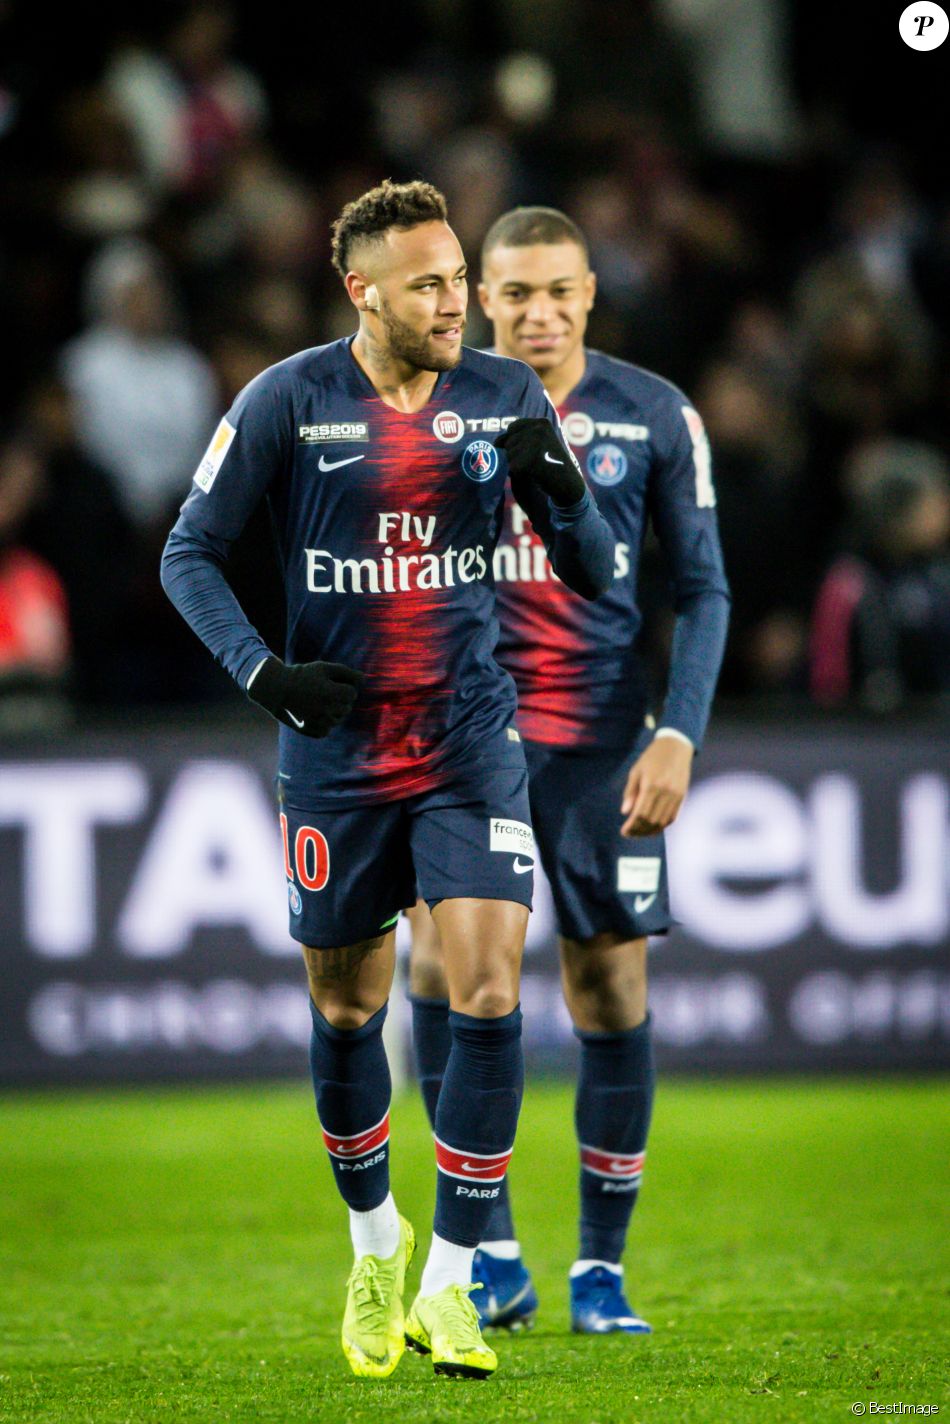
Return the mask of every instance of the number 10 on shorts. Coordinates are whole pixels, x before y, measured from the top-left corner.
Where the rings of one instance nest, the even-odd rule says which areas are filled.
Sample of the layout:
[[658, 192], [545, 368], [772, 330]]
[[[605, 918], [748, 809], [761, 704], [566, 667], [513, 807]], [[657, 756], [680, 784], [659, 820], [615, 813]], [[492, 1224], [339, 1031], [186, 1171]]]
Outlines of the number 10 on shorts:
[[328, 843], [322, 832], [311, 826], [301, 826], [294, 837], [293, 859], [291, 855], [287, 815], [282, 812], [279, 817], [283, 845], [285, 874], [290, 881], [296, 879], [303, 888], [313, 892], [323, 891], [329, 879], [330, 867], [330, 855]]

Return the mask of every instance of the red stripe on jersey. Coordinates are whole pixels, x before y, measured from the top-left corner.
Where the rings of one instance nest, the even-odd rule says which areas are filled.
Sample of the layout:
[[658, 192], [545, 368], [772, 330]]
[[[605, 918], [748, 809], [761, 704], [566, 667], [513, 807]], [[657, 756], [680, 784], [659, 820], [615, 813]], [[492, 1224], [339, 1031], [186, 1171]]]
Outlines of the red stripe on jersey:
[[323, 1137], [326, 1148], [334, 1156], [349, 1159], [364, 1155], [385, 1144], [389, 1138], [389, 1112], [384, 1118], [372, 1128], [348, 1137], [335, 1136], [323, 1129]]
[[[432, 405], [413, 415], [399, 413], [375, 401], [372, 414], [373, 460], [377, 475], [372, 502], [371, 526], [365, 532], [367, 545], [375, 544], [377, 553], [411, 560], [413, 587], [366, 599], [364, 611], [367, 647], [372, 650], [372, 662], [351, 723], [366, 729], [373, 791], [387, 799], [420, 792], [443, 782], [447, 775], [431, 762], [439, 750], [453, 696], [453, 604], [466, 591], [458, 585], [436, 588], [417, 586], [417, 572], [423, 559], [431, 566], [447, 546], [464, 480], [460, 470], [447, 480], [445, 448], [432, 439]], [[410, 539], [404, 540], [395, 526], [389, 544], [379, 540], [379, 514], [410, 514]]]
[[496, 602], [501, 634], [495, 658], [513, 676], [518, 692], [518, 728], [528, 741], [560, 746], [596, 744], [595, 705], [591, 695], [591, 649], [597, 645], [596, 611], [553, 575], [542, 541], [514, 502], [509, 489], [501, 538], [495, 556]]
[[581, 1145], [580, 1153], [582, 1167], [603, 1176], [626, 1179], [639, 1177], [642, 1173], [646, 1153], [632, 1154], [611, 1153]]
[[503, 1179], [513, 1152], [513, 1147], [500, 1154], [489, 1155], [466, 1152], [452, 1148], [435, 1137], [435, 1146], [438, 1169], [448, 1174], [466, 1180], [476, 1180], [486, 1182], [497, 1182]]

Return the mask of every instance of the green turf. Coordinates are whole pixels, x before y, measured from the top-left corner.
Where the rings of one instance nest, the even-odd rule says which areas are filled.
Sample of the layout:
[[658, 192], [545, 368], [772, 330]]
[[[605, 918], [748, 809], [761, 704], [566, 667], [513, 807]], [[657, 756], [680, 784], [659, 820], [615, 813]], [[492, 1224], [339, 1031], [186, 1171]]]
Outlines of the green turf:
[[[950, 1405], [946, 1384], [948, 1281], [947, 1162], [950, 1119], [943, 1083], [841, 1082], [664, 1084], [659, 1096], [646, 1178], [627, 1261], [634, 1303], [656, 1326], [649, 1340], [574, 1338], [566, 1328], [566, 1270], [574, 1252], [575, 1167], [568, 1091], [534, 1085], [525, 1103], [513, 1174], [521, 1236], [542, 1297], [542, 1312], [533, 1335], [500, 1341], [500, 1373], [490, 1382], [435, 1380], [428, 1364], [408, 1353], [390, 1382], [360, 1382], [350, 1375], [337, 1343], [349, 1249], [344, 1216], [316, 1135], [308, 1087], [0, 1097], [0, 1420], [156, 1424], [166, 1421], [343, 1421], [347, 1424], [556, 1421], [615, 1424], [639, 1421], [847, 1420], [852, 1401], [892, 1402]], [[431, 1147], [419, 1103], [410, 1094], [394, 1108], [394, 1188], [426, 1246], [434, 1177]]]

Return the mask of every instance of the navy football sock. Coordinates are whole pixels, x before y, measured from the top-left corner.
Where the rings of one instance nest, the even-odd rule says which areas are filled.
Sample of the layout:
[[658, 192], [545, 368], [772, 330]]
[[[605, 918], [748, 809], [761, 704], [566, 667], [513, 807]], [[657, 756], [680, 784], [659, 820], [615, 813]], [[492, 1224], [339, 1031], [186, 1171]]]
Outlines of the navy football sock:
[[435, 1129], [438, 1176], [434, 1230], [443, 1240], [474, 1248], [483, 1239], [493, 1204], [498, 1200], [513, 1147], [522, 1096], [524, 1075], [521, 1039], [521, 1007], [506, 1015], [495, 1019], [483, 1019], [453, 1011], [449, 1013], [452, 1045], [436, 1110]]
[[[409, 997], [412, 1009], [413, 1045], [416, 1073], [430, 1123], [434, 1129], [437, 1103], [451, 1047], [451, 1032], [449, 1026], [449, 1003], [443, 999], [427, 999], [410, 993]], [[508, 1180], [507, 1175], [500, 1185], [500, 1195], [493, 1204], [483, 1238], [487, 1242], [515, 1239], [515, 1229], [511, 1212]]]
[[489, 1245], [493, 1242], [517, 1240], [510, 1200], [509, 1180], [507, 1174], [500, 1185], [499, 1197], [492, 1203], [491, 1211], [482, 1236], [482, 1242]]
[[624, 1249], [628, 1225], [639, 1191], [653, 1101], [655, 1076], [649, 1015], [637, 1028], [614, 1034], [574, 1030], [581, 1043], [581, 1060], [575, 1107], [575, 1123], [580, 1152], [580, 1193], [581, 1205], [579, 1258], [619, 1263]]
[[387, 1008], [386, 1004], [361, 1027], [354, 1030], [336, 1029], [310, 1000], [312, 1024], [310, 1060], [318, 1116], [338, 1188], [347, 1206], [362, 1212], [378, 1207], [389, 1194], [389, 1112], [391, 1092], [390, 1071], [382, 1037]]
[[451, 1033], [449, 1025], [449, 1004], [447, 999], [428, 999], [410, 993], [413, 1051], [416, 1074], [430, 1124], [434, 1130], [436, 1108], [451, 1047]]

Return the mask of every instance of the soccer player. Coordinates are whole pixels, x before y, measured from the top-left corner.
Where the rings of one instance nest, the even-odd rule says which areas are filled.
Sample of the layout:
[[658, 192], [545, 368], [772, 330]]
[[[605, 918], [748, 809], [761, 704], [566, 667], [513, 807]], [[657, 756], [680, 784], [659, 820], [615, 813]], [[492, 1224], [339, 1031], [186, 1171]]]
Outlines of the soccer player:
[[[497, 1366], [469, 1297], [472, 1259], [511, 1156], [523, 1087], [518, 977], [531, 893], [533, 854], [524, 752], [514, 724], [515, 685], [492, 657], [497, 634], [491, 569], [509, 481], [565, 581], [591, 599], [610, 584], [615, 543], [559, 433], [556, 417], [536, 375], [521, 363], [462, 348], [468, 290], [465, 262], [440, 193], [426, 183], [385, 183], [346, 206], [334, 227], [333, 259], [360, 318], [356, 336], [301, 352], [263, 372], [245, 388], [217, 429], [164, 551], [163, 585], [185, 618], [250, 697], [280, 722], [278, 783], [291, 932], [303, 945], [312, 1009], [311, 1064], [318, 1114], [337, 1185], [349, 1208], [354, 1256], [342, 1332], [343, 1349], [356, 1375], [387, 1377], [409, 1342], [433, 1358], [436, 1373], [488, 1376]], [[418, 1296], [406, 1319], [401, 1295], [415, 1242], [411, 1225], [398, 1214], [389, 1186], [390, 1076], [381, 1036], [394, 965], [394, 924], [418, 894], [431, 908], [445, 945], [450, 1043], [435, 1118], [438, 1173], [434, 1233]], [[229, 589], [223, 571], [230, 545], [264, 495], [272, 512], [284, 572], [288, 633], [284, 661], [263, 643]]]
[[[692, 761], [706, 726], [727, 632], [729, 598], [717, 531], [709, 450], [699, 415], [678, 389], [648, 371], [584, 348], [584, 333], [596, 291], [585, 239], [575, 224], [559, 211], [535, 207], [512, 210], [494, 224], [483, 243], [480, 300], [493, 325], [496, 351], [522, 359], [540, 375], [618, 540], [612, 590], [594, 604], [581, 604], [554, 576], [530, 514], [510, 502], [494, 562], [502, 636], [497, 654], [515, 678], [529, 770], [532, 818], [542, 862], [551, 882], [557, 918], [563, 990], [581, 1048], [575, 1112], [580, 1168], [580, 1242], [569, 1273], [572, 1327], [581, 1333], [650, 1332], [626, 1300], [621, 1260], [643, 1169], [655, 1084], [647, 998], [647, 935], [664, 933], [670, 924], [663, 831], [675, 818], [689, 787]], [[431, 1117], [448, 1054], [446, 986], [437, 927], [422, 907], [414, 911], [410, 985], [417, 1070]], [[474, 1299], [483, 1323], [518, 1328], [533, 1320], [538, 1301], [517, 1240], [505, 1182], [474, 1261], [474, 1276], [485, 1288]], [[649, 713], [646, 679], [638, 649], [637, 570], [648, 517], [668, 558], [674, 594], [675, 624], [666, 700], [657, 731]]]

